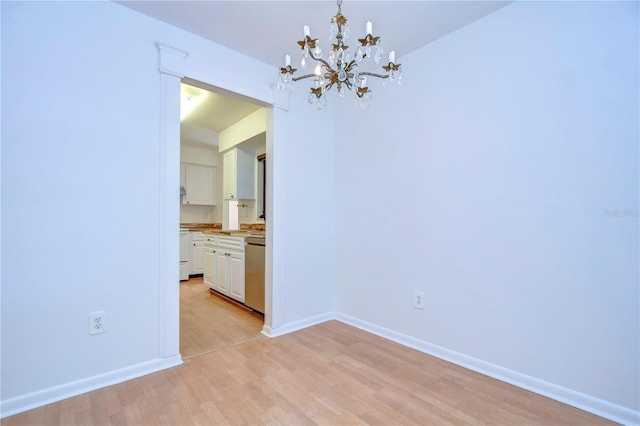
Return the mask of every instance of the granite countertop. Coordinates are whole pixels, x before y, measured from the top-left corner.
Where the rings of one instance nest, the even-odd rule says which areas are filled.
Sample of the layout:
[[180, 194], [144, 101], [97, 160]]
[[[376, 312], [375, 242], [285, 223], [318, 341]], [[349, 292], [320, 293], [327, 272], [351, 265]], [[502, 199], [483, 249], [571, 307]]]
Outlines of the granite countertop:
[[264, 224], [241, 224], [241, 230], [223, 230], [221, 224], [217, 223], [180, 223], [180, 229], [186, 229], [190, 231], [198, 231], [212, 235], [225, 235], [245, 237], [252, 237], [265, 238]]
[[197, 231], [216, 230], [216, 229], [220, 230], [223, 226], [219, 223], [181, 223], [180, 226], [181, 229], [186, 229], [192, 231]]
[[265, 238], [265, 231], [255, 230], [231, 230], [213, 229], [203, 230], [203, 233], [211, 235], [224, 235], [244, 237], [250, 237]]

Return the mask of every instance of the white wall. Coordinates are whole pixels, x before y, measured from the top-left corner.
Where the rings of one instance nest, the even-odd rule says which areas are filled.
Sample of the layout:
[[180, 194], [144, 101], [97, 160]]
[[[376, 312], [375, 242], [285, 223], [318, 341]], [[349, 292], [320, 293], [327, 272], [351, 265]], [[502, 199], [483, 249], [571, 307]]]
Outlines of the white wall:
[[[272, 67], [146, 17], [113, 2], [2, 2], [2, 221], [2, 353], [2, 416], [168, 365], [159, 358], [179, 358], [172, 330], [177, 333], [177, 270], [160, 261], [166, 252], [178, 254], [178, 206], [166, 213], [158, 207], [165, 200], [178, 200], [179, 134], [179, 79], [160, 75], [157, 41], [188, 52], [184, 67], [185, 76], [267, 103], [272, 99], [271, 84], [276, 73]], [[301, 270], [277, 278], [278, 291], [287, 294], [286, 303], [278, 306], [280, 326], [331, 310], [329, 296], [304, 298], [306, 290], [316, 297], [319, 277], [298, 280]], [[281, 163], [283, 171], [273, 170], [298, 183], [277, 183], [293, 191], [288, 198], [278, 198], [274, 210], [288, 213], [292, 226], [303, 227], [300, 205], [294, 196], [304, 190], [304, 179], [333, 188], [330, 180], [324, 183], [325, 162], [314, 163], [312, 169]], [[296, 252], [299, 240], [283, 226], [270, 232], [272, 256], [281, 258], [288, 254], [294, 262], [304, 255], [304, 266], [314, 270], [326, 262], [324, 247], [311, 246], [303, 253]], [[283, 112], [274, 124], [281, 134], [272, 145], [292, 146], [299, 133], [289, 131], [290, 121]], [[97, 336], [87, 334], [89, 312], [106, 310], [108, 332]], [[282, 156], [296, 165], [309, 158], [309, 152], [299, 149]], [[325, 217], [319, 209], [304, 211], [305, 221]], [[175, 217], [175, 235], [158, 225]], [[168, 187], [160, 187], [163, 171], [176, 178]], [[170, 92], [176, 103], [170, 108], [162, 104], [164, 94]], [[317, 146], [319, 137], [311, 137], [308, 143]], [[306, 111], [295, 116], [304, 121]], [[170, 124], [158, 120], [167, 115]], [[167, 315], [159, 307], [169, 306]]]
[[[2, 247], [2, 401], [65, 383], [146, 362], [158, 357], [157, 250], [147, 249], [158, 246], [158, 76], [153, 74], [159, 57], [152, 42], [121, 7], [104, 3], [2, 3], [3, 63], [2, 86], [4, 107], [2, 134]], [[88, 313], [106, 309], [108, 331], [105, 335], [88, 336]]]
[[274, 313], [270, 327], [274, 335], [329, 318], [328, 314], [335, 309], [335, 201], [334, 114], [334, 109], [319, 111], [309, 107], [307, 101], [308, 85], [303, 81], [294, 90], [290, 98], [288, 112], [273, 108], [273, 128], [267, 130], [267, 188], [274, 187], [272, 204], [267, 199], [267, 240], [270, 230], [274, 232], [274, 242], [281, 238], [280, 250], [273, 254], [273, 288], [278, 294], [273, 306], [286, 306], [287, 309]]
[[[633, 2], [517, 2], [400, 59], [404, 69], [404, 86], [374, 91], [374, 107], [362, 112], [343, 106], [350, 119], [337, 122], [336, 160], [337, 308], [345, 319], [473, 363], [490, 367], [522, 383], [534, 383], [574, 402], [585, 402], [638, 422], [639, 401], [638, 164], [638, 4]], [[425, 291], [425, 310], [413, 309], [414, 290]]]
[[186, 145], [181, 145], [180, 150], [180, 158], [181, 162], [185, 162], [195, 164], [207, 165], [216, 167], [219, 166], [219, 155], [217, 147], [213, 146], [210, 148], [199, 147]]
[[221, 205], [212, 206], [192, 205], [180, 204], [180, 223], [185, 224], [190, 223], [188, 224], [202, 223], [206, 224], [211, 223], [222, 223], [221, 213], [222, 209]]

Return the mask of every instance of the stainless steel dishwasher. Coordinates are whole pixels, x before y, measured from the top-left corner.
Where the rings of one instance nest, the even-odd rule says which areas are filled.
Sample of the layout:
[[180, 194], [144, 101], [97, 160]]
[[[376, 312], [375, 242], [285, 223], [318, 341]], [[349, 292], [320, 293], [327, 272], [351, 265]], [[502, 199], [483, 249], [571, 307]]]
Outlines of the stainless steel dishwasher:
[[264, 314], [265, 300], [265, 238], [253, 237], [246, 237], [245, 254], [245, 304], [255, 310]]

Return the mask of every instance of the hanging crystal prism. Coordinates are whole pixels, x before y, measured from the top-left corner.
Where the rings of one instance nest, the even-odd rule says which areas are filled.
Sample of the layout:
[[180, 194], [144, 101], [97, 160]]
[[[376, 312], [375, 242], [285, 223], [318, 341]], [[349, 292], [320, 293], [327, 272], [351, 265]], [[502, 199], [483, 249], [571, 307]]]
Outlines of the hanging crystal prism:
[[376, 50], [373, 58], [375, 63], [378, 64], [379, 64], [381, 59], [382, 59], [383, 53], [383, 49], [381, 45], [381, 42], [379, 42], [376, 46]]
[[352, 83], [354, 87], [357, 87], [359, 83], [360, 79], [358, 68], [357, 64], [354, 64], [353, 68], [352, 66], [353, 76]]
[[286, 89], [290, 89], [290, 88], [292, 81], [288, 73], [281, 73], [279, 72], [278, 86], [276, 87], [281, 90]]
[[344, 40], [348, 39], [350, 35], [350, 27], [346, 24], [345, 24], [342, 29], [343, 36]]

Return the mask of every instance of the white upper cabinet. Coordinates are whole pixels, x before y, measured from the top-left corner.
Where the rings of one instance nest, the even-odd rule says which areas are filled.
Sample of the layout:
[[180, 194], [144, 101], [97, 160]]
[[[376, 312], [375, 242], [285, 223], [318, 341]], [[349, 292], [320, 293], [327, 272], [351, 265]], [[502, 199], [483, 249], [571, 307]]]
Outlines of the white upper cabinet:
[[211, 166], [187, 163], [182, 163], [181, 167], [184, 174], [183, 184], [185, 191], [183, 198], [183, 204], [198, 205], [216, 205], [216, 168]]
[[223, 177], [224, 199], [255, 199], [255, 175], [256, 159], [254, 155], [239, 148], [235, 147], [223, 153]]

